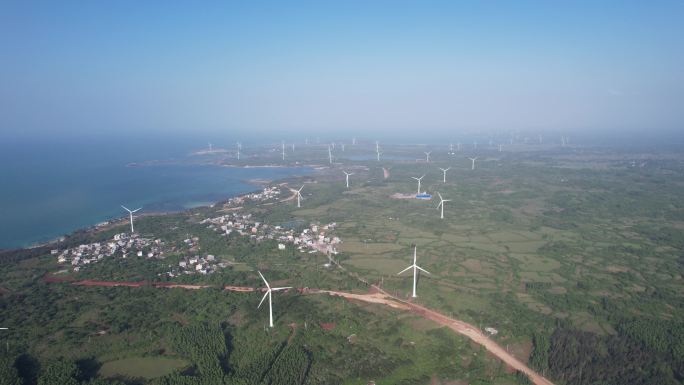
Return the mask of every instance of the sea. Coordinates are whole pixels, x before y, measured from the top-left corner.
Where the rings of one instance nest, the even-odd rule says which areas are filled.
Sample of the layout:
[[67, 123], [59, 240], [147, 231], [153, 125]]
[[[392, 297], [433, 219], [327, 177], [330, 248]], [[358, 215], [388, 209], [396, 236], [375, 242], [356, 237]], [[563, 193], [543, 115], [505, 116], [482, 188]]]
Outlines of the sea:
[[133, 209], [142, 207], [141, 213], [179, 211], [190, 208], [214, 203], [228, 198], [260, 189], [248, 180], [275, 180], [297, 175], [306, 175], [314, 171], [308, 167], [238, 168], [210, 165], [211, 158], [193, 155], [195, 151], [206, 148], [207, 144], [187, 139], [149, 138], [130, 140], [126, 138], [80, 139], [71, 137], [46, 140], [12, 140], [0, 142], [0, 249], [25, 247], [58, 238], [75, 230], [127, 215], [120, 205]]

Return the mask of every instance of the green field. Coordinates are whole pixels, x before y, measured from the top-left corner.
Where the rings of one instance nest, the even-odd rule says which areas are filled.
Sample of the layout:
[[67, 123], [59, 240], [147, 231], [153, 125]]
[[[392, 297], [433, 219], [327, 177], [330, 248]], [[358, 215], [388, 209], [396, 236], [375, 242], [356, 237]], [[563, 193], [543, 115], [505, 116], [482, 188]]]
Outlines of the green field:
[[[222, 206], [198, 208], [186, 213], [139, 218], [138, 231], [180, 246], [164, 260], [131, 259], [103, 261], [69, 277], [111, 280], [153, 280], [186, 253], [180, 242], [190, 234], [199, 238], [200, 251], [238, 264], [212, 275], [188, 275], [170, 279], [175, 282], [261, 287], [256, 269], [263, 271], [274, 284], [365, 293], [369, 288], [348, 273], [355, 274], [402, 298], [411, 294], [411, 273], [395, 274], [411, 263], [414, 244], [418, 249], [418, 264], [432, 273], [419, 276], [417, 302], [480, 327], [494, 327], [499, 333], [492, 338], [556, 382], [563, 385], [608, 384], [681, 384], [684, 377], [684, 286], [682, 278], [684, 241], [684, 153], [642, 154], [650, 160], [645, 167], [631, 167], [632, 153], [602, 148], [565, 149], [523, 145], [502, 153], [484, 148], [477, 170], [471, 171], [464, 156], [451, 156], [435, 146], [430, 165], [413, 161], [352, 161], [339, 154], [339, 163], [308, 178], [301, 209], [292, 201], [263, 206], [247, 203], [242, 210], [267, 224], [338, 223], [333, 233], [343, 239], [336, 257], [349, 272], [323, 267], [325, 255], [276, 250], [277, 241], [257, 242], [246, 237], [223, 237], [199, 223], [202, 218], [219, 215]], [[41, 370], [27, 370], [26, 358], [45, 364], [57, 356], [74, 363], [85, 359], [102, 364], [98, 375], [140, 384], [156, 376], [175, 384], [212, 376], [226, 383], [256, 384], [286, 373], [301, 384], [366, 384], [371, 378], [381, 383], [423, 384], [438, 383], [511, 384], [521, 380], [466, 340], [419, 318], [373, 305], [352, 303], [338, 298], [279, 293], [274, 296], [275, 329], [264, 329], [268, 313], [257, 308], [259, 293], [230, 293], [215, 289], [195, 291], [130, 288], [75, 287], [64, 283], [44, 283], [40, 277], [61, 268], [47, 248], [2, 253], [0, 321], [9, 328], [7, 356], [29, 383]], [[413, 177], [425, 174], [423, 189], [450, 199], [440, 220], [435, 200], [391, 199], [392, 194], [416, 192]], [[59, 247], [109, 238], [125, 226], [98, 233], [76, 233]], [[426, 146], [386, 146], [387, 155], [411, 157]], [[311, 162], [325, 152], [313, 145], [287, 162]], [[351, 189], [345, 192], [343, 169], [355, 168]], [[452, 166], [445, 184], [438, 168]], [[348, 147], [346, 157], [371, 150]], [[391, 178], [382, 179], [382, 167], [391, 168]], [[332, 330], [320, 328], [320, 323], [336, 323]], [[187, 342], [204, 340], [208, 349]]]

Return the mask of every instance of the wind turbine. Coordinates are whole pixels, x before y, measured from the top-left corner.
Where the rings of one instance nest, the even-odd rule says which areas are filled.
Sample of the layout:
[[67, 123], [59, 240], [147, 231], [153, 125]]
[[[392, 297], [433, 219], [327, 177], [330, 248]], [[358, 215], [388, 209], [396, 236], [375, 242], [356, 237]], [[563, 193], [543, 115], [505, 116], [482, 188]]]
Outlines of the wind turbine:
[[431, 152], [424, 152], [426, 155], [426, 163], [429, 163], [430, 159], [429, 159]]
[[341, 148], [344, 153], [345, 150], [345, 144], [343, 143], [341, 143]]
[[133, 213], [134, 213], [142, 209], [142, 207], [134, 210], [131, 210], [122, 205], [120, 206], [129, 212], [130, 219], [131, 233], [134, 233], [133, 218]]
[[502, 144], [499, 144], [499, 152], [502, 152]]
[[421, 180], [423, 179], [425, 175], [424, 175], [419, 178], [413, 177], [412, 178], [418, 181], [418, 194], [420, 194], [421, 193], [420, 189], [421, 185]]
[[282, 150], [282, 159], [284, 162], [285, 158], [285, 146], [284, 141], [281, 142]]
[[404, 272], [410, 270], [408, 269], [413, 269], [413, 288], [412, 297], [415, 298], [416, 296], [417, 269], [418, 270], [422, 271], [428, 274], [432, 274], [427, 271], [418, 266], [417, 267], [416, 261], [417, 257], [416, 255], [416, 251], [417, 247], [415, 245], [414, 248], [414, 253], [413, 264], [408, 267], [397, 274], [398, 275], [402, 274]]
[[450, 171], [450, 167], [449, 167], [445, 169], [441, 168], [439, 169], [442, 170], [443, 174], [443, 183], [446, 183], [446, 173], [449, 169]]
[[261, 278], [264, 282], [267, 288], [266, 292], [259, 304], [257, 308], [259, 308], [268, 296], [269, 308], [269, 327], [273, 328], [273, 322], [272, 299], [272, 291], [278, 291], [290, 289], [293, 287], [285, 287], [271, 288], [260, 271], [258, 271]]
[[440, 193], [438, 191], [438, 195], [440, 199], [440, 202], [436, 208], [439, 209], [441, 205], [441, 212], [440, 219], [443, 219], [444, 217], [444, 202], [452, 201], [443, 199]]
[[296, 151], [295, 150], [295, 143], [292, 143], [292, 152]]
[[352, 140], [352, 145], [356, 145], [356, 137], [353, 137]]
[[377, 161], [379, 162], [380, 160], [380, 156], [382, 153], [380, 152], [378, 152], [376, 153], [377, 157]]
[[375, 143], [376, 147], [376, 152], [379, 152], [379, 143], [376, 139]]
[[474, 170], [475, 168], [475, 162], [478, 158], [476, 157], [474, 158], [467, 158], [470, 159], [472, 162], [471, 170]]
[[240, 154], [241, 148], [242, 146], [240, 142], [237, 142], [237, 160], [241, 159], [240, 158]]
[[304, 187], [304, 185], [301, 185], [303, 186], [299, 189], [297, 190], [293, 190], [296, 192], [297, 196], [297, 206], [298, 208], [301, 207], [300, 204], [301, 195], [301, 191]]
[[348, 173], [345, 171], [343, 171], [346, 177], [346, 188], [349, 188], [349, 177], [350, 175], [354, 175], [354, 173]]
[[333, 163], [332, 160], [331, 146], [329, 144], [328, 147], [328, 151], [329, 159], [329, 163], [331, 164]]
[[209, 152], [212, 152], [213, 151], [212, 147], [212, 143], [208, 143]]

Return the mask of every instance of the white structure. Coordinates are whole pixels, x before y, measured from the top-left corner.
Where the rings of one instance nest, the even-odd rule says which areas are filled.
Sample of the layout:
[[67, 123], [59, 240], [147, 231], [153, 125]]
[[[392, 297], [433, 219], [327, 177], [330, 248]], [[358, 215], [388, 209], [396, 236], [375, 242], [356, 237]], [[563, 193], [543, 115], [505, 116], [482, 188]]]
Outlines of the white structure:
[[499, 150], [497, 151], [502, 152], [502, 144], [499, 144]]
[[413, 269], [413, 286], [412, 297], [414, 298], [416, 297], [416, 293], [417, 271], [418, 270], [422, 271], [428, 274], [432, 274], [427, 271], [416, 265], [417, 254], [416, 250], [417, 248], [418, 247], [414, 246], [414, 253], [413, 264], [408, 267], [397, 274], [399, 275], [406, 271], [410, 270], [408, 269]]
[[270, 286], [263, 276], [259, 270], [258, 272], [260, 276], [264, 282], [267, 288], [266, 292], [259, 304], [257, 308], [259, 308], [268, 296], [269, 308], [269, 327], [273, 328], [273, 323], [272, 300], [272, 291], [278, 291], [290, 289], [292, 287], [285, 287], [271, 288]]
[[240, 154], [242, 146], [240, 142], [237, 142], [237, 160], [240, 160]]
[[284, 141], [281, 142], [282, 150], [282, 159], [284, 162], [285, 158], [285, 146]]
[[297, 205], [298, 209], [300, 206], [301, 192], [304, 187], [304, 185], [301, 185], [303, 186], [299, 189], [297, 190], [293, 190], [296, 192], [297, 198]]
[[450, 171], [450, 167], [449, 167], [445, 169], [440, 168], [440, 169], [443, 173], [443, 183], [446, 183], [446, 173], [449, 169]]
[[133, 213], [134, 213], [142, 209], [142, 207], [134, 210], [131, 210], [122, 205], [120, 206], [129, 212], [130, 219], [131, 233], [134, 233], [133, 217]]
[[426, 163], [429, 163], [430, 159], [430, 156], [431, 152], [424, 152], [426, 155]]
[[447, 202], [452, 200], [447, 200], [443, 199], [443, 198], [439, 192], [438, 191], [438, 195], [440, 199], [440, 201], [437, 207], [435, 208], [439, 209], [441, 205], [441, 212], [440, 219], [443, 219], [444, 217], [444, 202]]
[[376, 149], [376, 153], [380, 152], [379, 151], [379, 142], [377, 141], [375, 141]]
[[346, 188], [349, 188], [349, 177], [350, 175], [354, 175], [354, 173], [349, 173], [345, 171], [343, 171], [346, 177]]
[[356, 145], [356, 137], [353, 137], [352, 140], [352, 145]]
[[412, 178], [418, 181], [418, 188], [417, 193], [420, 194], [421, 192], [421, 183], [422, 177], [423, 179], [425, 175], [424, 175], [419, 178], [413, 177]]
[[329, 144], [328, 147], [328, 151], [329, 159], [329, 163], [331, 164], [333, 163], [332, 160], [331, 146]]
[[467, 158], [470, 159], [472, 161], [471, 170], [474, 170], [475, 168], [475, 162], [478, 158], [476, 157], [474, 158]]
[[377, 161], [379, 162], [380, 160], [380, 156], [382, 153], [380, 152], [378, 152], [376, 153], [377, 157]]

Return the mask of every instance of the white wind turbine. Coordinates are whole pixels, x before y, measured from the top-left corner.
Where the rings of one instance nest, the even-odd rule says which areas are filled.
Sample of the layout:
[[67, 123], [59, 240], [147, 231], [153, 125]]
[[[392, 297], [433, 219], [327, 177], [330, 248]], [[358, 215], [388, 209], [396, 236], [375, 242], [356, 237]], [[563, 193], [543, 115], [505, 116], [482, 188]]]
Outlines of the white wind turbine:
[[212, 143], [208, 143], [208, 148], [210, 153], [211, 152], [213, 151], [213, 147]]
[[242, 146], [240, 142], [237, 142], [237, 160], [240, 160], [240, 153]]
[[452, 200], [447, 200], [443, 199], [440, 193], [438, 191], [438, 195], [440, 199], [440, 202], [436, 208], [439, 209], [441, 205], [441, 212], [440, 219], [443, 219], [444, 217], [444, 202], [448, 202]]
[[284, 162], [285, 158], [285, 145], [284, 141], [281, 142], [282, 150], [282, 159]]
[[271, 288], [260, 271], [258, 271], [261, 278], [264, 282], [267, 288], [266, 292], [259, 304], [257, 308], [259, 308], [268, 296], [269, 308], [269, 327], [273, 328], [273, 322], [272, 299], [272, 291], [278, 291], [290, 289], [293, 287], [285, 287]]
[[422, 193], [421, 192], [420, 187], [421, 189], [421, 181], [424, 177], [426, 175], [424, 175], [419, 178], [413, 177], [412, 178], [418, 181], [418, 194]]
[[301, 192], [304, 187], [304, 185], [303, 184], [301, 188], [297, 190], [292, 190], [296, 193], [297, 197], [297, 205], [298, 209], [300, 206]]
[[375, 141], [376, 148], [376, 152], [379, 152], [379, 141]]
[[328, 151], [329, 159], [329, 163], [331, 164], [333, 163], [332, 160], [331, 146], [329, 144], [328, 147]]
[[380, 159], [380, 156], [382, 153], [378, 151], [376, 154], [377, 156], [377, 160], [379, 163]]
[[354, 175], [354, 173], [348, 173], [345, 171], [343, 171], [346, 177], [346, 188], [349, 188], [349, 177], [350, 175]]
[[450, 171], [450, 167], [449, 167], [445, 169], [441, 168], [440, 169], [443, 173], [443, 183], [446, 183], [446, 173], [449, 169]]
[[131, 210], [122, 205], [120, 206], [129, 212], [130, 219], [131, 233], [134, 233], [133, 218], [133, 213], [134, 213], [142, 209], [142, 207], [134, 210]]
[[429, 163], [430, 159], [430, 156], [431, 152], [424, 152], [426, 155], [426, 163]]
[[504, 145], [500, 144], [499, 145], [499, 152], [502, 152], [502, 146]]
[[474, 170], [475, 168], [475, 161], [479, 158], [477, 157], [473, 158], [467, 158], [470, 159], [472, 161], [471, 170]]
[[413, 264], [408, 267], [397, 274], [398, 275], [410, 269], [413, 269], [413, 288], [412, 297], [415, 298], [416, 296], [417, 269], [418, 270], [422, 271], [428, 274], [432, 274], [427, 271], [418, 266], [417, 267], [416, 261], [417, 257], [416, 255], [416, 251], [417, 247], [415, 245], [414, 247], [414, 253]]

